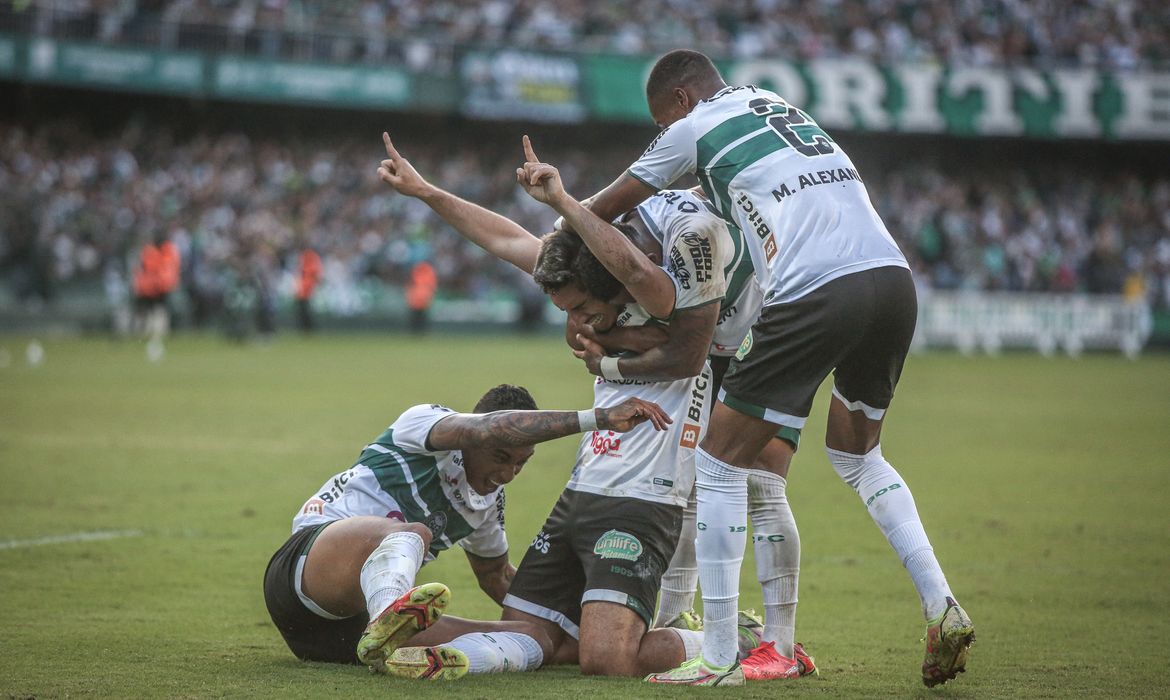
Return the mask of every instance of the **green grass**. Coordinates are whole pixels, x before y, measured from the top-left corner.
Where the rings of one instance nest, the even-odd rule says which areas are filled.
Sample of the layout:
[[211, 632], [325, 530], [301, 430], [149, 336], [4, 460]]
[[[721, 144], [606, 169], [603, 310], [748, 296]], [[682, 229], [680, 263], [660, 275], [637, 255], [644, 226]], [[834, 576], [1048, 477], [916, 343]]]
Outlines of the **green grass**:
[[[590, 381], [566, 348], [553, 338], [444, 336], [281, 338], [271, 345], [234, 346], [209, 337], [177, 337], [161, 364], [148, 364], [141, 345], [93, 339], [43, 340], [47, 359], [37, 368], [23, 362], [26, 338], [0, 338], [0, 468], [0, 543], [108, 529], [142, 534], [103, 541], [0, 548], [0, 697], [440, 697], [659, 696], [1036, 697], [1165, 695], [1166, 638], [1170, 632], [1170, 513], [1166, 475], [1170, 462], [1170, 358], [1156, 355], [1132, 362], [1109, 356], [1045, 359], [1021, 354], [985, 359], [932, 355], [912, 357], [883, 438], [884, 452], [908, 480], [944, 570], [979, 629], [969, 672], [945, 687], [927, 692], [918, 681], [922, 627], [912, 584], [852, 492], [834, 475], [820, 447], [826, 393], [823, 389], [793, 469], [789, 493], [801, 530], [804, 555], [798, 637], [820, 661], [821, 678], [710, 692], [652, 688], [635, 681], [583, 678], [571, 667], [425, 687], [370, 675], [360, 668], [299, 663], [291, 657], [266, 615], [259, 581], [268, 558], [287, 536], [292, 516], [307, 496], [410, 404], [433, 401], [468, 409], [484, 388], [502, 381], [526, 384], [545, 408], [582, 408], [591, 401]], [[514, 562], [542, 523], [571, 468], [575, 439], [544, 445], [509, 492], [508, 522]], [[462, 556], [451, 552], [421, 571], [420, 580], [442, 580], [453, 587], [456, 615], [494, 617], [499, 610], [477, 589]], [[743, 576], [743, 607], [761, 603], [749, 554]]]

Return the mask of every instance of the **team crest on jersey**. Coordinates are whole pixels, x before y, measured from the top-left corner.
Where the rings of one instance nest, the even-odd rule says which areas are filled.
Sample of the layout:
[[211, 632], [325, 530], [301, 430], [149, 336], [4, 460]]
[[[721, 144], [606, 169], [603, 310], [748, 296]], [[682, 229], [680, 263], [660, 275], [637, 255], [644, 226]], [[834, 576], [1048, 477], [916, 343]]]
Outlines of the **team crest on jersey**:
[[642, 544], [634, 535], [616, 530], [606, 531], [596, 542], [594, 548], [594, 554], [603, 559], [618, 559], [630, 561], [636, 561], [641, 555], [644, 549]]
[[430, 514], [422, 523], [431, 531], [434, 538], [440, 538], [444, 533], [448, 523], [448, 517], [446, 513], [442, 511], [438, 511]]
[[735, 355], [736, 359], [741, 361], [749, 354], [752, 349], [753, 343], [753, 338], [752, 331], [749, 330], [739, 347]]

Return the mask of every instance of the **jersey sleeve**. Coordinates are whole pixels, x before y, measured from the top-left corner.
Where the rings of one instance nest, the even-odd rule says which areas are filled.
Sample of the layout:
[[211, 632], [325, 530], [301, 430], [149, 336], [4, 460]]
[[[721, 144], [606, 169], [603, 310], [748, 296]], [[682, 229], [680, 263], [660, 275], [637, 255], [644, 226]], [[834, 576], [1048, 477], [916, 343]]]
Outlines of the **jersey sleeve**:
[[676, 286], [676, 310], [691, 308], [722, 300], [726, 293], [727, 287], [719, 244], [726, 239], [726, 234], [721, 235], [717, 228], [725, 225], [715, 216], [703, 215], [687, 217], [677, 217], [671, 225], [680, 229], [671, 233], [669, 240], [673, 241], [669, 251], [665, 251], [665, 266]]
[[465, 551], [482, 558], [493, 558], [501, 556], [508, 552], [508, 543], [506, 537], [504, 516], [505, 508], [505, 494], [502, 488], [497, 493], [494, 516], [489, 518], [478, 528], [458, 543]]
[[627, 171], [630, 175], [657, 190], [666, 188], [685, 174], [694, 172], [697, 160], [696, 141], [693, 135], [693, 127], [690, 118], [685, 118], [663, 130], [651, 143], [642, 155]]
[[393, 442], [397, 446], [411, 453], [433, 455], [448, 452], [432, 450], [427, 445], [427, 439], [432, 428], [440, 420], [455, 413], [455, 410], [436, 404], [424, 404], [414, 406], [406, 410], [391, 426]]

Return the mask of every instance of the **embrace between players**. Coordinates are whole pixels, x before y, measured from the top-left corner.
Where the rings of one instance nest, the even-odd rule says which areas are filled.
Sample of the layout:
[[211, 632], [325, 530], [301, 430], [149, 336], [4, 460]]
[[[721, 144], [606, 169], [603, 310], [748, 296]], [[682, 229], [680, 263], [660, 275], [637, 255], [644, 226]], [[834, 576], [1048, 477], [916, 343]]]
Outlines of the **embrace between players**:
[[[399, 193], [420, 199], [471, 242], [528, 273], [567, 316], [566, 339], [595, 378], [592, 410], [540, 411], [526, 390], [504, 384], [489, 391], [469, 415], [425, 403], [409, 409], [362, 451], [355, 465], [326, 482], [294, 518], [293, 534], [268, 565], [264, 585], [269, 612], [292, 651], [301, 659], [363, 663], [380, 672], [416, 678], [453, 679], [467, 674], [533, 670], [547, 663], [578, 663], [585, 674], [644, 677], [655, 684], [720, 685], [805, 676], [817, 670], [794, 635], [801, 544], [786, 492], [788, 470], [818, 386], [831, 371], [835, 377], [825, 442], [830, 464], [855, 491], [911, 576], [927, 623], [923, 683], [938, 686], [964, 670], [975, 628], [952, 594], [919, 519], [908, 485], [883, 456], [878, 438], [913, 335], [918, 309], [909, 267], [872, 206], [850, 159], [807, 114], [757, 86], [727, 86], [706, 55], [676, 50], [659, 59], [646, 82], [649, 110], [662, 132], [629, 170], [583, 204], [566, 193], [554, 166], [540, 162], [526, 136], [517, 180], [531, 196], [560, 213], [557, 229], [539, 239], [515, 223], [425, 181], [384, 134], [386, 153], [378, 175]], [[584, 432], [570, 480], [516, 570], [508, 561], [502, 486], [516, 476], [538, 442]], [[441, 583], [413, 586], [420, 565], [456, 543], [463, 548], [482, 589], [504, 608], [501, 620], [488, 623], [442, 615], [451, 594]], [[749, 519], [765, 619], [737, 611], [739, 572], [749, 535]], [[687, 172], [698, 176], [703, 192], [665, 189]], [[702, 590], [703, 620], [691, 613], [697, 585]]]

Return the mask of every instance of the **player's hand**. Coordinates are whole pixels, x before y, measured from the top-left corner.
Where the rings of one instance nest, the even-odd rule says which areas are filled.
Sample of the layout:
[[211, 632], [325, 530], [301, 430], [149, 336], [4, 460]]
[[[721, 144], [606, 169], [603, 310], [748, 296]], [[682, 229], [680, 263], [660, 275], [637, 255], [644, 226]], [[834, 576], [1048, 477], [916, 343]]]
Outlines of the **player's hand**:
[[599, 429], [610, 430], [616, 432], [625, 432], [642, 423], [649, 421], [656, 430], [664, 431], [673, 421], [661, 407], [655, 403], [636, 398], [631, 398], [614, 407], [595, 409]]
[[524, 135], [522, 139], [526, 161], [522, 167], [516, 170], [518, 183], [523, 187], [528, 194], [538, 201], [555, 207], [562, 200], [568, 196], [564, 189], [558, 170], [553, 166], [539, 161], [535, 153], [528, 136]]
[[380, 179], [392, 186], [395, 190], [404, 195], [414, 197], [421, 197], [429, 192], [432, 187], [427, 181], [422, 178], [409, 161], [404, 158], [395, 148], [388, 133], [384, 132], [383, 137], [385, 148], [388, 158], [382, 161], [377, 171]]
[[573, 354], [584, 362], [589, 372], [597, 376], [602, 376], [600, 365], [602, 358], [606, 356], [606, 352], [597, 339], [596, 331], [590, 326], [584, 325], [579, 328], [576, 339], [582, 350], [573, 350]]

